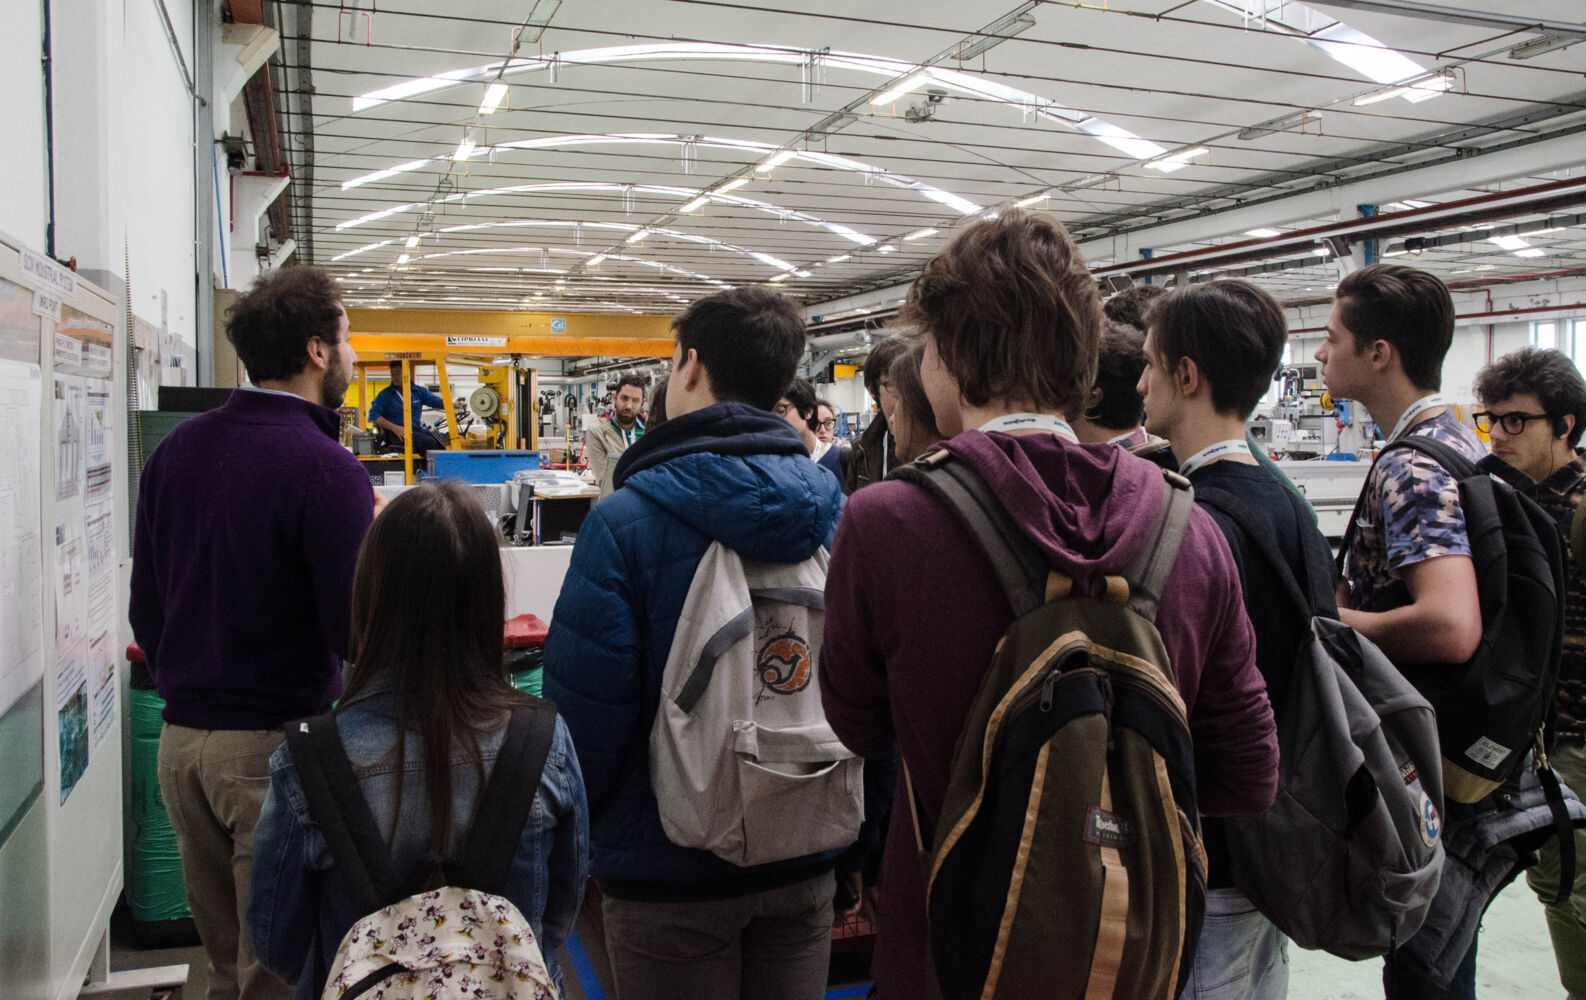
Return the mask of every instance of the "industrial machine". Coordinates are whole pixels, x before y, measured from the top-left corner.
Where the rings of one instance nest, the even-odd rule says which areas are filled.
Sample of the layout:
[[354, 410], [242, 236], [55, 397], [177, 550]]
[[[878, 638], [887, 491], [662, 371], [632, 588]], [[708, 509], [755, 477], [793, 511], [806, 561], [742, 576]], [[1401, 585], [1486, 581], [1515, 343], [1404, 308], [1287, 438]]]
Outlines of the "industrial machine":
[[[1327, 392], [1318, 363], [1306, 362], [1281, 368], [1277, 378], [1282, 384], [1279, 400], [1273, 408], [1272, 419], [1274, 423], [1287, 422], [1290, 428], [1285, 442], [1280, 445], [1275, 441], [1268, 449], [1271, 454], [1293, 460], [1315, 459], [1356, 454], [1370, 443], [1355, 422], [1353, 407], [1346, 401], [1335, 401]], [[1274, 439], [1282, 432], [1275, 426], [1268, 430]], [[1252, 434], [1258, 433], [1251, 424]]]
[[[448, 376], [448, 365], [474, 367], [481, 386], [469, 396], [464, 413], [460, 414], [448, 406], [445, 410], [445, 421], [454, 448], [467, 446], [468, 438], [458, 420], [482, 422], [485, 432], [482, 440], [487, 449], [502, 450], [517, 447], [533, 450], [539, 447], [539, 427], [535, 416], [539, 408], [537, 372], [521, 366], [516, 359], [503, 365], [494, 358], [439, 351], [362, 352], [356, 362], [362, 403], [356, 416], [360, 431], [366, 429], [369, 400], [368, 368], [378, 369], [400, 361], [406, 385], [413, 383], [416, 369], [434, 367], [441, 395], [448, 400], [455, 399]], [[414, 463], [415, 455], [408, 440], [399, 459], [405, 483], [415, 483]], [[391, 462], [382, 455], [358, 455], [363, 462]]]

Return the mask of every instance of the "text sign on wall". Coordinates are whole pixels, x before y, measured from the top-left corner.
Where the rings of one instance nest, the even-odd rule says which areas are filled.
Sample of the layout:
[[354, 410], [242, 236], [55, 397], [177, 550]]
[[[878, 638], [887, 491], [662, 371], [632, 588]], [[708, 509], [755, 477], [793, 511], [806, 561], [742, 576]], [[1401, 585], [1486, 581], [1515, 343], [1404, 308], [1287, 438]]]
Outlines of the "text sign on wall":
[[477, 336], [459, 336], [447, 335], [446, 340], [447, 347], [486, 347], [505, 348], [507, 344], [507, 337]]
[[65, 300], [76, 296], [76, 274], [46, 256], [24, 248], [21, 252], [22, 279], [36, 289], [49, 293], [55, 298]]

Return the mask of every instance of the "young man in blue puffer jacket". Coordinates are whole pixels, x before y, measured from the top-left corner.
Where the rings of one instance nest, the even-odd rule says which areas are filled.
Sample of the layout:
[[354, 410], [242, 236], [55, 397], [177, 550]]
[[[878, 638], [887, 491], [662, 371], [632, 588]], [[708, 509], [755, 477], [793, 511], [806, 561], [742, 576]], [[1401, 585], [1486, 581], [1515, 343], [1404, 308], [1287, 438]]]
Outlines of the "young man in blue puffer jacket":
[[796, 431], [770, 411], [793, 378], [805, 345], [804, 323], [790, 301], [762, 289], [744, 287], [699, 300], [674, 321], [676, 344], [666, 402], [669, 420], [626, 451], [615, 472], [616, 491], [599, 502], [581, 527], [545, 650], [545, 695], [557, 704], [573, 734], [588, 793], [594, 849], [593, 871], [603, 893], [606, 943], [619, 998], [818, 998], [824, 993], [832, 922], [834, 852], [752, 867], [737, 867], [707, 851], [676, 846], [663, 833], [649, 772], [649, 736], [678, 619], [699, 562], [714, 539], [748, 559], [793, 564], [830, 545], [844, 498], [836, 476], [813, 461]]

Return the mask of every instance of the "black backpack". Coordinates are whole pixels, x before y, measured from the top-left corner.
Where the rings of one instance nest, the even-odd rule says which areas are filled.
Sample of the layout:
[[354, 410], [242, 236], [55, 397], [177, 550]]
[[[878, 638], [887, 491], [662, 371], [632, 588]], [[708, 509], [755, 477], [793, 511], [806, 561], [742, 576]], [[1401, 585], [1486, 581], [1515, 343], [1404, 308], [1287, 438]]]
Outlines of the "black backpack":
[[1204, 485], [1197, 489], [1197, 501], [1227, 514], [1257, 550], [1247, 558], [1262, 559], [1273, 568], [1293, 612], [1295, 660], [1280, 701], [1273, 701], [1280, 753], [1279, 790], [1273, 806], [1261, 815], [1232, 817], [1224, 821], [1234, 882], [1269, 920], [1300, 946], [1355, 960], [1384, 955], [1414, 936], [1432, 906], [1444, 867], [1444, 849], [1440, 839], [1442, 795], [1436, 716], [1428, 703], [1374, 645], [1338, 620], [1331, 557], [1305, 500], [1285, 490], [1302, 532], [1299, 573], [1285, 557], [1271, 525], [1228, 488]]
[[[1377, 459], [1396, 449], [1408, 449], [1430, 457], [1457, 481], [1476, 577], [1484, 633], [1474, 654], [1463, 664], [1398, 664], [1400, 670], [1437, 710], [1446, 798], [1463, 803], [1479, 802], [1517, 772], [1540, 732], [1555, 698], [1562, 645], [1565, 588], [1561, 541], [1556, 522], [1534, 501], [1494, 474], [1503, 463], [1489, 456], [1478, 465], [1450, 445], [1413, 433], [1388, 445]], [[1341, 570], [1367, 493], [1361, 492], [1338, 557]]]

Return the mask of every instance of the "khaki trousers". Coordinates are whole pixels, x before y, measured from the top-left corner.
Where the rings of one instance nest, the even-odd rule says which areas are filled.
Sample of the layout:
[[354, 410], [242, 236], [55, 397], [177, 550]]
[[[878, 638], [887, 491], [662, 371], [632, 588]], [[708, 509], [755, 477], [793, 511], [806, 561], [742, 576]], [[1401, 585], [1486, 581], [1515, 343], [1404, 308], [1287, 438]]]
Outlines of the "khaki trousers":
[[162, 730], [158, 756], [160, 791], [175, 832], [184, 869], [186, 892], [210, 966], [208, 1000], [290, 1000], [291, 988], [263, 969], [253, 949], [246, 922], [253, 848], [253, 834], [270, 782], [269, 757], [284, 741], [280, 731], [198, 730], [166, 723]]
[[746, 896], [714, 901], [669, 903], [637, 902], [604, 897], [602, 907], [606, 944], [618, 1000], [820, 1000], [825, 994], [831, 943], [835, 879], [829, 871], [811, 880]]
[[[1540, 863], [1527, 870], [1526, 878], [1530, 887], [1544, 903], [1545, 914], [1562, 984], [1572, 997], [1586, 998], [1586, 828], [1574, 831], [1576, 866], [1571, 895], [1560, 905], [1553, 904], [1563, 876], [1558, 840], [1550, 838], [1540, 850]], [[1551, 763], [1564, 783], [1581, 795], [1586, 795], [1586, 747], [1578, 740], [1560, 740], [1551, 754]]]

